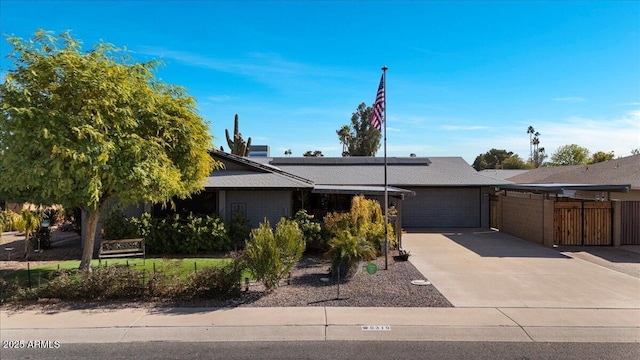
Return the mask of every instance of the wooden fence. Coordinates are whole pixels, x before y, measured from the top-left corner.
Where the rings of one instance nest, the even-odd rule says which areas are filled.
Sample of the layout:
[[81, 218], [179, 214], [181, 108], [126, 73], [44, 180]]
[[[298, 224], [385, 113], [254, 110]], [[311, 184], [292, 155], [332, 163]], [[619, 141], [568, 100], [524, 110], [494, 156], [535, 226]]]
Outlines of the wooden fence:
[[555, 202], [554, 207], [554, 243], [561, 245], [612, 245], [612, 206], [611, 202], [599, 202], [573, 201], [571, 202]]
[[620, 244], [623, 245], [640, 245], [640, 201], [626, 201], [621, 203], [621, 222], [620, 237], [621, 235]]

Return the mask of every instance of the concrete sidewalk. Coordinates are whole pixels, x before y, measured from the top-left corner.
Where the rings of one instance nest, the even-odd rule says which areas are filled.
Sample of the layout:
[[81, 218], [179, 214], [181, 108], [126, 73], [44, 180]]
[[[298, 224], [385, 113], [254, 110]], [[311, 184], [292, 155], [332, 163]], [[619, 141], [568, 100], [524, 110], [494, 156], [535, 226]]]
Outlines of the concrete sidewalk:
[[503, 341], [538, 342], [640, 342], [640, 309], [553, 309], [501, 308], [371, 308], [299, 307], [295, 308], [240, 308], [218, 309], [182, 308], [77, 310], [56, 312], [36, 311], [0, 312], [0, 337], [4, 340], [25, 341], [35, 340], [65, 343], [107, 343], [153, 341], [272, 341], [381, 340], [404, 341]]

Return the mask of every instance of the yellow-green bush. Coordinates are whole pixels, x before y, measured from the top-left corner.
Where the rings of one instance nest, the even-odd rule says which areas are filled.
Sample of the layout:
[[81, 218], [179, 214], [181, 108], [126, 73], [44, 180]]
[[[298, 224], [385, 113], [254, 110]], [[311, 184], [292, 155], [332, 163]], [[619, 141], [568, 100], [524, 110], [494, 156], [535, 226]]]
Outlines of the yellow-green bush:
[[267, 289], [273, 289], [277, 287], [280, 281], [286, 277], [301, 257], [305, 248], [305, 244], [302, 233], [295, 221], [283, 218], [278, 223], [274, 232], [268, 220], [264, 220], [257, 229], [252, 230], [250, 239], [246, 245], [246, 257], [247, 267], [254, 277], [263, 283]]
[[[333, 269], [341, 269], [341, 275], [354, 267], [361, 260], [373, 259], [382, 250], [385, 240], [385, 231], [384, 220], [380, 206], [376, 200], [368, 199], [361, 195], [353, 197], [349, 213], [331, 213], [324, 217], [325, 228], [330, 235], [329, 245], [330, 249], [328, 253], [332, 257]], [[390, 241], [395, 241], [395, 236], [392, 225], [388, 224], [388, 234]]]

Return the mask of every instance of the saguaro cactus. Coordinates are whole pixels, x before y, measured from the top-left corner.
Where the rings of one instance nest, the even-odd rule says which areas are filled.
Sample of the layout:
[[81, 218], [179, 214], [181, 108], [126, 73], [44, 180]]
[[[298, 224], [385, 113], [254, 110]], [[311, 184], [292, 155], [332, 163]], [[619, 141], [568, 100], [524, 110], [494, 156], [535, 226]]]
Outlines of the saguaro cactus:
[[238, 114], [236, 114], [234, 120], [234, 132], [233, 139], [231, 138], [227, 129], [225, 129], [225, 132], [228, 145], [232, 154], [242, 156], [248, 156], [250, 151], [251, 137], [249, 137], [246, 143], [242, 137], [242, 135], [239, 131], [238, 120]]

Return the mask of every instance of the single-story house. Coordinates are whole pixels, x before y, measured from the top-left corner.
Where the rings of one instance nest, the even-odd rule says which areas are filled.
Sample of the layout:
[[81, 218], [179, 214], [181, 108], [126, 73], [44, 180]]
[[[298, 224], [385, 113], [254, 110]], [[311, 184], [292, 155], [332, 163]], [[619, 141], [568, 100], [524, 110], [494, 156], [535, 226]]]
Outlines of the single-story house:
[[[214, 171], [206, 182], [206, 192], [215, 194], [216, 210], [223, 218], [228, 219], [234, 211], [243, 211], [254, 225], [265, 217], [272, 219], [291, 215], [301, 207], [320, 217], [330, 211], [347, 210], [352, 196], [362, 194], [379, 200], [383, 205], [385, 163], [384, 158], [370, 157], [342, 157], [338, 158], [320, 157], [246, 158], [222, 152], [213, 152], [211, 156], [225, 164], [225, 169]], [[389, 200], [389, 204], [397, 208], [402, 227], [410, 228], [489, 227], [489, 197], [496, 185], [507, 184], [504, 180], [495, 179], [481, 175], [460, 157], [388, 157], [386, 165]]]
[[508, 178], [513, 184], [496, 186], [498, 196], [491, 198], [492, 226], [512, 235], [549, 246], [558, 245], [623, 245], [640, 244], [640, 154], [593, 164], [539, 168]]

